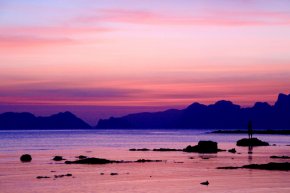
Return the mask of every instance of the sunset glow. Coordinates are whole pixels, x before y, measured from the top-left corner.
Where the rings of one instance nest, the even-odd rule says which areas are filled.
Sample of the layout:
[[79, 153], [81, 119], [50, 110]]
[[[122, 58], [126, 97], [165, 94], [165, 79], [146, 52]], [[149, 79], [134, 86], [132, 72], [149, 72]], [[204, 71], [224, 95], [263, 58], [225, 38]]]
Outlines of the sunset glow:
[[[22, 0], [0, 1], [0, 103], [1, 111], [6, 111], [5, 106], [14, 106], [17, 111], [29, 111], [35, 106], [49, 106], [56, 111], [74, 106], [76, 110], [82, 105], [82, 115], [86, 106], [89, 111], [95, 107], [99, 113], [94, 112], [98, 118], [135, 111], [176, 107], [183, 107], [193, 102], [199, 102], [208, 104], [221, 99], [226, 99], [245, 106], [253, 105], [254, 101], [274, 102], [279, 92], [290, 93], [290, 0], [235, 0], [223, 0], [219, 1], [209, 0], [196, 1], [178, 0], [163, 1], [159, 0], [120, 0], [116, 1], [108, 0], [95, 1], [91, 0], [54, 0], [48, 1]], [[123, 109], [116, 113], [116, 108]]]

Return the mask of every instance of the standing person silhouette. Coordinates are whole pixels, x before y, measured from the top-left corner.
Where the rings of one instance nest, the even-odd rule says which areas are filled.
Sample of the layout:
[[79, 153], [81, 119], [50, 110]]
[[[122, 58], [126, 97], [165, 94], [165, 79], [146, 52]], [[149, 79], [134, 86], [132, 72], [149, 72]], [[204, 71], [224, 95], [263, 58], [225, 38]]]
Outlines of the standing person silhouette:
[[252, 139], [253, 131], [252, 125], [252, 121], [250, 120], [248, 123], [248, 135], [249, 139]]

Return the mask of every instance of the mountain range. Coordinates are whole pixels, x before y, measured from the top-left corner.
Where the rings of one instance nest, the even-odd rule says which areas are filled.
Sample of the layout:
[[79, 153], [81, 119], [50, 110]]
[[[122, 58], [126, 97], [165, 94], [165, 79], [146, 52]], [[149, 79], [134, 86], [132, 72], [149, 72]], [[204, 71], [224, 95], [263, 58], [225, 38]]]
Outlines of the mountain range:
[[265, 102], [258, 102], [252, 107], [244, 108], [229, 101], [222, 100], [210, 105], [206, 105], [198, 103], [193, 103], [183, 110], [172, 109], [161, 112], [149, 113], [138, 113], [116, 118], [112, 117], [108, 119], [100, 120], [99, 121], [96, 127], [99, 128], [115, 129], [120, 128], [182, 128], [203, 129], [243, 129], [247, 128], [247, 123], [251, 120], [255, 129], [290, 129], [290, 95], [283, 94], [279, 94], [278, 98], [273, 106]]
[[46, 117], [36, 117], [35, 115], [26, 112], [22, 113], [7, 112], [7, 113], [0, 114], [0, 129], [55, 129], [87, 129], [91, 128], [91, 126], [73, 114], [69, 112], [65, 112], [56, 114]]
[[164, 111], [151, 113], [147, 112], [143, 113], [130, 114], [122, 117], [112, 117], [108, 119], [100, 119], [96, 126], [92, 127], [84, 121], [70, 112], [63, 112], [46, 117], [36, 116], [28, 112], [20, 113], [9, 112], [0, 114], [0, 129], [84, 129], [89, 129], [93, 128], [102, 129], [120, 129], [124, 128], [129, 129], [162, 128], [167, 129], [173, 128], [190, 129], [246, 129], [250, 119], [252, 121], [254, 129], [290, 129], [290, 95], [283, 94], [279, 94], [278, 98], [274, 105], [270, 105], [265, 102], [258, 102], [252, 107], [244, 108], [229, 101], [222, 100], [210, 105], [206, 105], [198, 103], [193, 103], [186, 108], [181, 110], [171, 109]]

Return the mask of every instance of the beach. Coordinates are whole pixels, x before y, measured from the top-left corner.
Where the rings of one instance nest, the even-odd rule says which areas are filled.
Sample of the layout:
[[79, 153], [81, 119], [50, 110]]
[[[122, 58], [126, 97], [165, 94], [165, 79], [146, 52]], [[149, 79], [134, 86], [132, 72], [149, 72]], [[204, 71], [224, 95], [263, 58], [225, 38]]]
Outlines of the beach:
[[[290, 148], [288, 143], [290, 136], [274, 135], [257, 135], [258, 138], [268, 141], [271, 145], [264, 147], [253, 147], [253, 154], [248, 154], [248, 148], [235, 146], [235, 140], [246, 136], [239, 134], [211, 134], [203, 130], [194, 131], [188, 130], [144, 130], [140, 131], [132, 130], [107, 130], [105, 131], [28, 131], [1, 131], [0, 168], [0, 181], [1, 193], [36, 192], [40, 193], [57, 192], [65, 193], [84, 192], [100, 192], [104, 193], [115, 192], [170, 192], [174, 193], [191, 192], [290, 192], [289, 179], [290, 173], [286, 171], [275, 171], [244, 169], [230, 170], [221, 170], [216, 167], [239, 166], [250, 164], [258, 164], [272, 162], [287, 162], [287, 160], [270, 158], [270, 156], [290, 156]], [[188, 145], [196, 145], [199, 140], [216, 139], [219, 148], [227, 150], [235, 147], [238, 152], [234, 154], [226, 151], [213, 154], [206, 154], [179, 152], [129, 151], [130, 148], [184, 148]], [[64, 164], [64, 160], [58, 162], [51, 160], [57, 154], [68, 160], [77, 160], [76, 156], [82, 155], [113, 160], [135, 161], [139, 159], [162, 160], [162, 162], [138, 163], [116, 163], [100, 165], [74, 164]], [[26, 152], [32, 156], [32, 161], [28, 163], [20, 162], [19, 157]], [[208, 181], [210, 185], [200, 185], [203, 181]], [[37, 176], [45, 176], [49, 178], [37, 179]], [[54, 177], [67, 174], [73, 174], [71, 176]]]

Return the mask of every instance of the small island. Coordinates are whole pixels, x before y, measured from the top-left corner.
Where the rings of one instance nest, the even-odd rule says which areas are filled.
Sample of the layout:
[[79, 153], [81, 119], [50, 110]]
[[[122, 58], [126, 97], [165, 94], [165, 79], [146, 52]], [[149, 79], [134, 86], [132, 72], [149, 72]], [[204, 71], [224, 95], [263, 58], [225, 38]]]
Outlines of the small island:
[[[268, 134], [285, 135], [290, 135], [290, 130], [255, 130], [254, 132], [253, 130], [253, 134]], [[246, 130], [216, 130], [210, 133], [217, 134], [246, 134], [249, 132]]]

